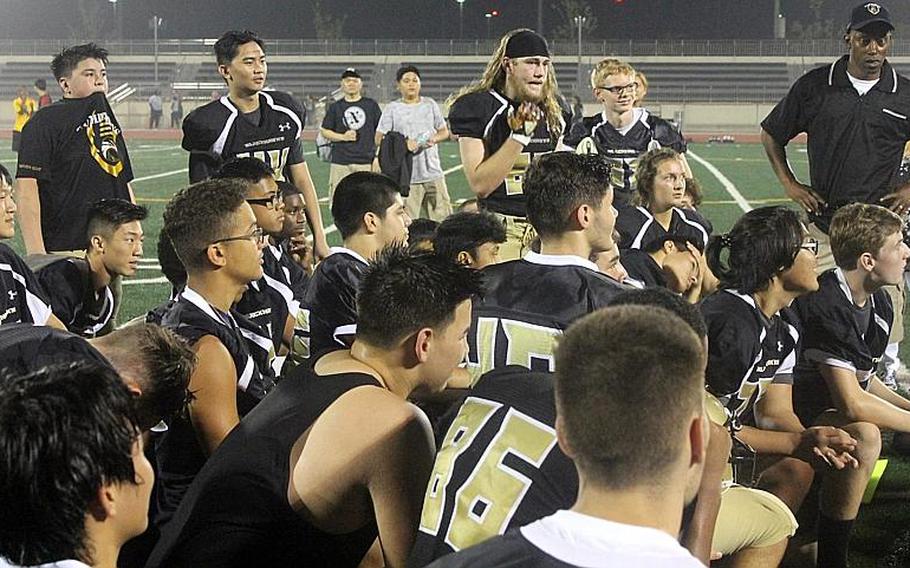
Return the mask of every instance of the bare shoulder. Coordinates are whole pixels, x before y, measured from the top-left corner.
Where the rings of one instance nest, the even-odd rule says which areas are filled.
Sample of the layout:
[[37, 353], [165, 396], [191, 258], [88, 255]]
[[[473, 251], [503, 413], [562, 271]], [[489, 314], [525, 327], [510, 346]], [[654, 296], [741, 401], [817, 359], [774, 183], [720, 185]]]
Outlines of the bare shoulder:
[[362, 428], [369, 428], [388, 433], [409, 426], [430, 428], [429, 421], [423, 411], [413, 404], [396, 396], [384, 388], [372, 386], [366, 386], [353, 389], [340, 397], [329, 407], [320, 419], [325, 418], [331, 420], [339, 419], [350, 421], [353, 416]]

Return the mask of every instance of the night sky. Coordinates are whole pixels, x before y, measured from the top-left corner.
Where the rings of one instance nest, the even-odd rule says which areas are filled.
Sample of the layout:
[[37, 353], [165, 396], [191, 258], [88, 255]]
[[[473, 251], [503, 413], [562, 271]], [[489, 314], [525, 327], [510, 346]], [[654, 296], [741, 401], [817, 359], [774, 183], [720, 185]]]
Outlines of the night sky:
[[[589, 35], [593, 38], [772, 38], [772, 0], [586, 0], [598, 19], [598, 27]], [[154, 12], [165, 19], [161, 38], [216, 37], [226, 29], [241, 27], [253, 29], [268, 38], [315, 38], [312, 0], [118, 0], [117, 6], [122, 18], [122, 35], [126, 38], [151, 38], [149, 20]], [[335, 16], [347, 15], [342, 33], [346, 38], [458, 38], [458, 6], [454, 0], [322, 0], [323, 9]], [[78, 34], [78, 8], [80, 4], [99, 4], [107, 22], [93, 37], [103, 39], [111, 37], [112, 5], [106, 0], [0, 0], [0, 37], [29, 38], [69, 38]], [[486, 12], [496, 9], [502, 14], [491, 21], [491, 35], [496, 36], [509, 29], [521, 26], [536, 27], [537, 0], [466, 0], [464, 7], [465, 38], [487, 37]], [[832, 18], [839, 24], [846, 21], [851, 3], [844, 0], [827, 0], [824, 15]], [[544, 0], [544, 29], [547, 36], [560, 23], [556, 8], [563, 0]], [[783, 0], [783, 10], [791, 20], [809, 17], [808, 0]], [[907, 9], [908, 0], [891, 0], [892, 13]]]

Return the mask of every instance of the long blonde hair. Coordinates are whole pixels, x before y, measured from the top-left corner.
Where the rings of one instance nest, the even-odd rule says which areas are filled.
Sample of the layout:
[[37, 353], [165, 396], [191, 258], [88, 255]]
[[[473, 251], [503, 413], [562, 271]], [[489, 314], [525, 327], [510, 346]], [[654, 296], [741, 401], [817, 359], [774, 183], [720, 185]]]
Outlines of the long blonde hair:
[[[505, 87], [506, 73], [502, 64], [508, 42], [516, 34], [527, 31], [534, 31], [527, 28], [518, 28], [508, 32], [502, 37], [498, 46], [487, 65], [480, 79], [462, 88], [445, 102], [449, 107], [456, 100], [466, 95], [478, 92], [484, 92], [494, 89], [503, 94]], [[539, 104], [543, 109], [550, 136], [554, 140], [558, 138], [565, 127], [562, 115], [562, 108], [559, 102], [559, 90], [555, 75], [555, 69], [551, 63], [542, 91], [543, 98]]]

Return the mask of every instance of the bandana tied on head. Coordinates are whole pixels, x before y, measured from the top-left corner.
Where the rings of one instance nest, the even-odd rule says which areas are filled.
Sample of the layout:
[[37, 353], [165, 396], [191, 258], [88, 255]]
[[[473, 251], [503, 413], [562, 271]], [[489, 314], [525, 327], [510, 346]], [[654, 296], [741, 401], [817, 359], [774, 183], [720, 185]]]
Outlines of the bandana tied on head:
[[505, 56], [512, 59], [517, 58], [540, 56], [549, 58], [550, 54], [546, 40], [534, 31], [526, 30], [518, 33], [511, 37], [508, 41], [505, 52]]

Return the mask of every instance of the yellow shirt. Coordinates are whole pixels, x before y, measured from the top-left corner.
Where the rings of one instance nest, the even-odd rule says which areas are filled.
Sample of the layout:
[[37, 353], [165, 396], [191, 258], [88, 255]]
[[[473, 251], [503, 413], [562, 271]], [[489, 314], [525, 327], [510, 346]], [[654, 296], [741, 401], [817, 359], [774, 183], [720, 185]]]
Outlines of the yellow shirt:
[[13, 103], [16, 116], [13, 129], [16, 132], [21, 132], [24, 126], [35, 112], [36, 110], [36, 105], [35, 100], [27, 96], [25, 99], [19, 98], [14, 99]]

